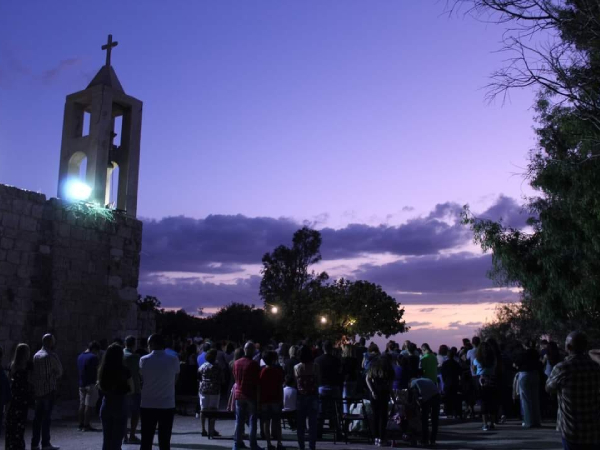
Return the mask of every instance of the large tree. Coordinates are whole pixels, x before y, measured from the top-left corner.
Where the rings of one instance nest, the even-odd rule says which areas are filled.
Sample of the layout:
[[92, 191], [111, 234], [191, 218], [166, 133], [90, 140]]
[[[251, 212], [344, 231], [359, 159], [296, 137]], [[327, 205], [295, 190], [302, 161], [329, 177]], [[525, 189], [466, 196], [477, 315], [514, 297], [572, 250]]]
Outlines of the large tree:
[[269, 313], [278, 334], [282, 338], [294, 340], [307, 337], [312, 338], [328, 338], [336, 341], [346, 336], [352, 339], [356, 336], [370, 337], [376, 334], [388, 336], [406, 331], [405, 324], [402, 320], [404, 309], [378, 285], [364, 281], [351, 281], [343, 279], [329, 283], [326, 272], [316, 273], [310, 270], [310, 266], [321, 260], [320, 248], [321, 238], [320, 232], [304, 227], [294, 234], [292, 247], [280, 246], [263, 257], [263, 277], [260, 288], [260, 294], [265, 302], [265, 310]]
[[493, 251], [493, 269], [490, 274], [500, 284], [521, 286], [523, 290], [523, 306], [540, 324], [544, 331], [560, 339], [571, 329], [583, 328], [600, 340], [599, 324], [600, 316], [600, 2], [592, 0], [465, 0], [458, 3], [471, 3], [476, 14], [489, 13], [491, 18], [510, 25], [505, 34], [505, 50], [514, 54], [509, 64], [494, 74], [490, 93], [493, 97], [514, 87], [533, 86], [538, 87], [537, 110], [537, 145], [530, 155], [527, 177], [539, 195], [528, 200], [526, 208], [531, 214], [530, 230], [509, 229], [500, 222], [478, 219], [466, 211], [465, 220], [473, 229], [476, 241], [486, 250]]

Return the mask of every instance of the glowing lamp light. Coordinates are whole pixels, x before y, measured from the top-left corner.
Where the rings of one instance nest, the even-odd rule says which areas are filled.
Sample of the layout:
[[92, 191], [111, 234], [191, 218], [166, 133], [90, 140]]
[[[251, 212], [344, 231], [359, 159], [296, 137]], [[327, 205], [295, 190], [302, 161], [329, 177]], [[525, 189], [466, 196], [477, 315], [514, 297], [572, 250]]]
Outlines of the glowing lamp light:
[[68, 181], [65, 186], [65, 193], [67, 198], [71, 200], [81, 201], [86, 200], [91, 196], [92, 188], [85, 183], [77, 179], [73, 179]]
[[274, 306], [271, 309], [271, 313], [276, 314], [278, 313], [278, 307]]
[[321, 324], [326, 324], [327, 322], [327, 318], [324, 316], [323, 315], [320, 319]]

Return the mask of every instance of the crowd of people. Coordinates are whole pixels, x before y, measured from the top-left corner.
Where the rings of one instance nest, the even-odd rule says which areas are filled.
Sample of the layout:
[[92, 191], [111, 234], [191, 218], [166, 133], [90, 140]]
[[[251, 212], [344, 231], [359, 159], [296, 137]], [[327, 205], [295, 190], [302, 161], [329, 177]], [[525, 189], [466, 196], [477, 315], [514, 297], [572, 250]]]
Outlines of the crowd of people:
[[[197, 396], [197, 412], [203, 436], [217, 437], [214, 411], [230, 411], [235, 414], [234, 450], [245, 448], [244, 438], [248, 439], [251, 450], [259, 450], [258, 438], [265, 439], [268, 450], [283, 450], [281, 422], [284, 414], [296, 432], [298, 448], [314, 450], [325, 429], [339, 439], [348, 432], [341, 417], [362, 407], [368, 423], [365, 428], [376, 446], [385, 446], [405, 440], [412, 445], [435, 446], [441, 410], [448, 419], [462, 420], [480, 417], [483, 432], [495, 429], [509, 419], [520, 418], [523, 428], [541, 427], [543, 419], [556, 420], [566, 450], [600, 449], [600, 351], [589, 351], [586, 335], [575, 331], [568, 336], [563, 350], [555, 342], [521, 343], [499, 343], [492, 339], [464, 339], [461, 348], [441, 345], [436, 354], [426, 342], [419, 346], [407, 340], [401, 345], [391, 340], [381, 349], [373, 342], [367, 346], [363, 338], [357, 343], [313, 342], [306, 340], [293, 344], [273, 342], [263, 346], [248, 340], [243, 346], [197, 338], [171, 340], [158, 334], [139, 340], [132, 336], [115, 340], [112, 344], [93, 342], [78, 356], [79, 392], [78, 428], [80, 432], [98, 431], [91, 422], [98, 413], [102, 425], [103, 450], [121, 449], [122, 444], [137, 444], [141, 450], [151, 450], [157, 431], [159, 449], [169, 450], [178, 397]], [[56, 351], [54, 335], [43, 335], [41, 349], [32, 356], [28, 345], [19, 343], [14, 350], [8, 372], [0, 369], [0, 425], [6, 417], [5, 440], [7, 450], [25, 450], [25, 431], [29, 407], [34, 406], [30, 449], [58, 450], [51, 442], [51, 416], [63, 367]], [[387, 438], [390, 432], [395, 434], [394, 443]], [[140, 439], [136, 434], [140, 423]]]

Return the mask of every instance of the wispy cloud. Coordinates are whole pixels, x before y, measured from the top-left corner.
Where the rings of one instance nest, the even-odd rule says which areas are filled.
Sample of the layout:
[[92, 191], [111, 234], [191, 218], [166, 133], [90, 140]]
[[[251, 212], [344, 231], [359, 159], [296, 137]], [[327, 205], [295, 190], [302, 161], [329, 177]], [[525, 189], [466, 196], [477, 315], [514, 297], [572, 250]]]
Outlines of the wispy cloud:
[[54, 81], [59, 76], [64, 72], [68, 70], [73, 67], [77, 66], [81, 63], [82, 59], [77, 57], [62, 60], [54, 67], [45, 71], [41, 74], [41, 78], [44, 83], [50, 83]]

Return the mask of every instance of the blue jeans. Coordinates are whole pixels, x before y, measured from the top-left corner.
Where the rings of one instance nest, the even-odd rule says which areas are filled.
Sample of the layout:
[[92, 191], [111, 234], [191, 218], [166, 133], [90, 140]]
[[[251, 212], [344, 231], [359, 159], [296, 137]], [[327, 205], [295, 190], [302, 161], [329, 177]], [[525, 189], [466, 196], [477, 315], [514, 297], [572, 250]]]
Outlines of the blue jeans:
[[[351, 398], [355, 398], [356, 395], [357, 383], [356, 381], [345, 381], [343, 387], [342, 396], [344, 399]], [[343, 412], [348, 414], [349, 410], [349, 406], [350, 406], [347, 402], [343, 402]]]
[[257, 405], [255, 401], [239, 399], [235, 401], [236, 411], [236, 429], [233, 450], [237, 450], [243, 441], [244, 426], [247, 418], [249, 417], [250, 427], [250, 448], [253, 450], [258, 448], [257, 439]]
[[41, 443], [42, 447], [50, 445], [51, 438], [50, 433], [51, 417], [55, 396], [55, 392], [52, 392], [42, 397], [36, 397], [34, 415], [32, 426], [32, 435], [31, 446], [34, 448], [38, 447], [40, 443], [40, 435], [41, 437]]
[[337, 421], [337, 403], [341, 397], [341, 390], [339, 386], [330, 386], [321, 386], [318, 388], [320, 404], [320, 411], [321, 419], [319, 422], [318, 436], [321, 437], [323, 425], [323, 420], [326, 419], [329, 421], [330, 427], [334, 428], [336, 432], [340, 430]]
[[297, 419], [298, 417], [297, 432], [298, 442], [300, 450], [305, 450], [305, 438], [306, 420], [308, 417], [309, 429], [309, 448], [312, 450], [316, 449], [317, 431], [317, 418], [319, 410], [319, 400], [317, 395], [299, 395], [297, 397]]
[[590, 444], [581, 444], [569, 442], [563, 437], [562, 439], [563, 447], [564, 450], [595, 450], [599, 448], [600, 443]]
[[127, 424], [127, 402], [124, 395], [104, 396], [100, 411], [100, 416], [102, 423], [103, 441], [102, 450], [121, 450], [122, 442], [126, 432]]

